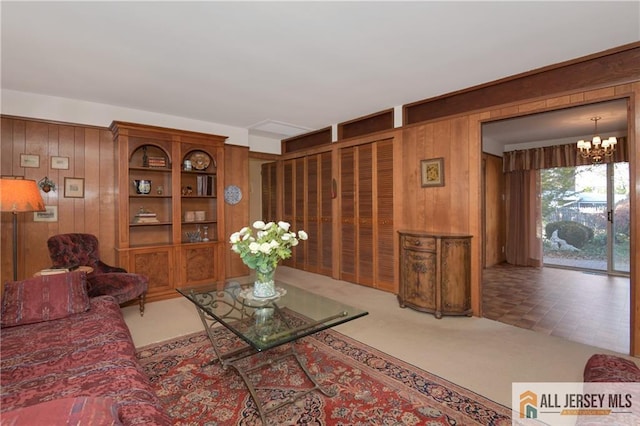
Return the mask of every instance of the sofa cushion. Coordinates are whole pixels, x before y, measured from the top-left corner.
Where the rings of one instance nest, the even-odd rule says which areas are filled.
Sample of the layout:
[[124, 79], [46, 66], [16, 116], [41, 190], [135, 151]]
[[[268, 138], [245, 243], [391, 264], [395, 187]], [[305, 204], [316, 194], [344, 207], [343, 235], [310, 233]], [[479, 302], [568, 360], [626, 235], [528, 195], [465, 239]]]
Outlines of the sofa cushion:
[[90, 425], [97, 426], [122, 425], [118, 417], [118, 409], [115, 400], [111, 398], [87, 397], [79, 397], [75, 398], [66, 398], [54, 400], [2, 413], [2, 426], [27, 426], [53, 424], [72, 426]]
[[5, 284], [2, 304], [0, 326], [6, 327], [52, 320], [66, 317], [70, 315], [87, 311], [90, 306], [86, 283], [86, 272], [73, 272], [61, 274], [39, 276], [21, 281], [12, 281]]
[[585, 366], [583, 376], [585, 382], [640, 382], [640, 368], [632, 361], [618, 356], [605, 354], [595, 354], [590, 357]]

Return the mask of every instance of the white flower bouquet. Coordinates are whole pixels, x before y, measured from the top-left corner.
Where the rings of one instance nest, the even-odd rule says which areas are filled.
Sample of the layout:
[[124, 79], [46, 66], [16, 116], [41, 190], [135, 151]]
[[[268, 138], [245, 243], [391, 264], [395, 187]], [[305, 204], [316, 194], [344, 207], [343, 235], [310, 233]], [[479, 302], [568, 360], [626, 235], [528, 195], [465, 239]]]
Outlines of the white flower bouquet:
[[232, 245], [231, 250], [239, 254], [244, 263], [250, 268], [260, 272], [273, 271], [277, 266], [279, 261], [291, 257], [291, 247], [297, 246], [300, 240], [307, 240], [308, 236], [306, 232], [302, 230], [297, 232], [290, 231], [290, 223], [281, 221], [264, 223], [263, 221], [257, 221], [252, 224], [253, 229], [248, 227], [244, 227], [239, 231], [232, 234], [229, 241]]

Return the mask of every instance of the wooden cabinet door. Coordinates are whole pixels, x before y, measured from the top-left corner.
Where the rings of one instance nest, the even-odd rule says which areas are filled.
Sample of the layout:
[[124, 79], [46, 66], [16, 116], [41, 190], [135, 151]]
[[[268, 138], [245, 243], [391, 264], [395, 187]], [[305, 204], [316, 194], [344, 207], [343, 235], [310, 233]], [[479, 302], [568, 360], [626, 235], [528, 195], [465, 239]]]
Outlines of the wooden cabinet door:
[[471, 310], [470, 289], [470, 239], [450, 239], [444, 238], [441, 243], [442, 287], [442, 294], [441, 299], [442, 307], [442, 311], [446, 313], [467, 313]]
[[180, 264], [182, 265], [181, 278], [181, 284], [185, 286], [191, 286], [201, 284], [207, 284], [216, 280], [216, 273], [219, 269], [219, 265], [217, 252], [218, 248], [218, 243], [195, 243], [181, 246], [181, 259]]
[[157, 247], [139, 248], [126, 250], [128, 261], [128, 266], [127, 270], [132, 273], [142, 274], [149, 278], [149, 286], [147, 294], [147, 301], [161, 300], [167, 297], [175, 297], [176, 292], [174, 288], [174, 282], [176, 281], [175, 270], [176, 260], [175, 251], [173, 246], [166, 246], [164, 247]]
[[401, 292], [401, 306], [407, 305], [419, 310], [434, 312], [437, 310], [437, 285], [436, 278], [437, 256], [435, 251], [419, 251], [403, 249], [401, 260], [401, 264], [403, 280]]

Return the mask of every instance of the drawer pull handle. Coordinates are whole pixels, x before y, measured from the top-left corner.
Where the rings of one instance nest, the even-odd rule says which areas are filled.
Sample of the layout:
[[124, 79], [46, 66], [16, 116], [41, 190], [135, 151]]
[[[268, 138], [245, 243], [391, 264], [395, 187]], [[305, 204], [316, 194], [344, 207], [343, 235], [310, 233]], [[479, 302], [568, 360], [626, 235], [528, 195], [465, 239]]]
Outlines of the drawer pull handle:
[[420, 246], [421, 245], [421, 241], [419, 240], [414, 240], [413, 239], [412, 244], [416, 246]]

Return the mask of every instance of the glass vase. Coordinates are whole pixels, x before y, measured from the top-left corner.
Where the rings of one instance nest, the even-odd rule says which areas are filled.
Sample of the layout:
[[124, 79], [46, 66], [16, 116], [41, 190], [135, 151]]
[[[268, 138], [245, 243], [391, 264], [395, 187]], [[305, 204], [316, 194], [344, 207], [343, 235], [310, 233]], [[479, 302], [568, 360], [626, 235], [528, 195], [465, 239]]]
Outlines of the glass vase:
[[256, 298], [268, 298], [272, 297], [276, 295], [275, 286], [274, 276], [276, 268], [274, 267], [269, 267], [265, 268], [258, 268], [254, 271], [256, 275], [253, 290], [253, 296]]
[[274, 308], [270, 307], [260, 307], [255, 310], [255, 331], [258, 336], [264, 339], [274, 332]]

